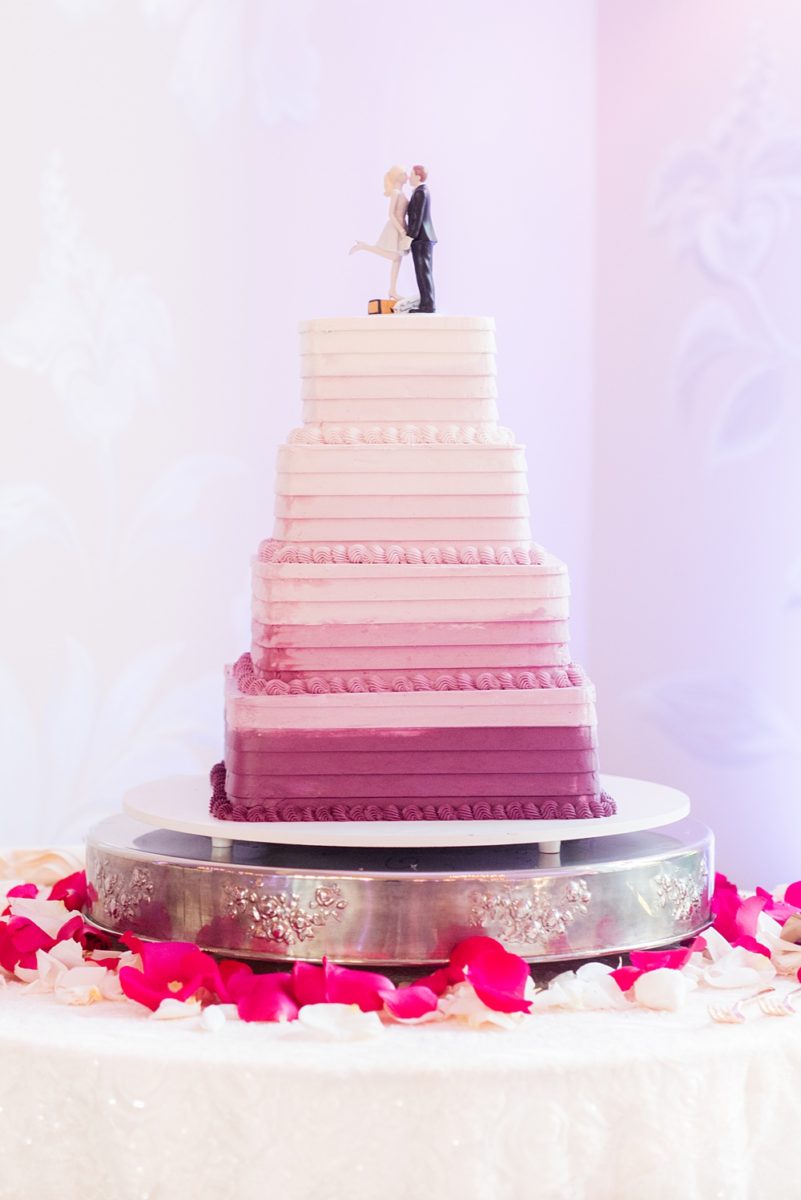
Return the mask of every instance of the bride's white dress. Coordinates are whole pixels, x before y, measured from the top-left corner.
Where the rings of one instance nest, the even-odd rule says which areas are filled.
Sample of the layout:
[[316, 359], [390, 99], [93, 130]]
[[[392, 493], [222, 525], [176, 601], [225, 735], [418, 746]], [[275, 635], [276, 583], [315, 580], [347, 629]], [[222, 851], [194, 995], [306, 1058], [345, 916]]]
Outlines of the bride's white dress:
[[375, 244], [376, 248], [393, 254], [407, 252], [411, 241], [406, 235], [402, 235], [393, 223], [393, 215], [402, 227], [403, 226], [405, 213], [408, 205], [408, 199], [400, 189], [394, 189], [390, 195], [389, 214], [389, 219], [383, 228]]

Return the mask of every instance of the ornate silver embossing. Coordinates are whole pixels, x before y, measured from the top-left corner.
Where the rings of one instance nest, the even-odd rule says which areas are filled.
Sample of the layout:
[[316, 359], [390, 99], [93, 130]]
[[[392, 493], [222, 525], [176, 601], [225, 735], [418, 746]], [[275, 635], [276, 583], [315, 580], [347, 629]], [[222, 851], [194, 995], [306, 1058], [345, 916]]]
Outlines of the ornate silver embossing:
[[94, 878], [94, 884], [105, 913], [113, 922], [132, 921], [137, 918], [143, 906], [151, 902], [154, 890], [153, 882], [148, 868], [138, 864], [133, 866], [130, 871], [125, 873], [109, 869], [108, 861], [101, 857], [98, 862]]
[[319, 928], [331, 920], [340, 921], [348, 904], [337, 884], [322, 885], [316, 888], [312, 899], [305, 909], [295, 893], [266, 893], [257, 882], [252, 886], [229, 885], [225, 889], [227, 916], [242, 918], [251, 936], [287, 946], [313, 939]]
[[563, 888], [558, 903], [554, 903], [552, 894], [545, 898], [529, 886], [508, 885], [495, 892], [479, 891], [472, 893], [471, 925], [481, 927], [504, 942], [547, 946], [555, 939], [563, 935], [578, 915], [587, 914], [592, 895], [585, 881], [580, 878], [569, 881]]
[[665, 868], [651, 880], [656, 896], [656, 908], [668, 911], [674, 919], [683, 921], [696, 917], [703, 909], [707, 893], [708, 873], [706, 861], [701, 860], [694, 872], [682, 873], [674, 867], [670, 869]]

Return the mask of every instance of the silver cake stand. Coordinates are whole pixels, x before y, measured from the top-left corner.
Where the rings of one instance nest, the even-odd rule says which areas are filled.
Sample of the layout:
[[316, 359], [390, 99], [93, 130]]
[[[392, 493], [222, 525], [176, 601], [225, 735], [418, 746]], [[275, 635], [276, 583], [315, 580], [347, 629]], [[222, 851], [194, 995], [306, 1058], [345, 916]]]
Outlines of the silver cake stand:
[[609, 776], [602, 785], [618, 801], [619, 815], [596, 821], [536, 822], [239, 823], [217, 821], [205, 814], [211, 789], [205, 777], [183, 777], [147, 785], [128, 795], [125, 814], [102, 821], [87, 839], [87, 875], [93, 897], [86, 917], [100, 929], [156, 940], [188, 940], [217, 953], [271, 962], [318, 961], [325, 955], [344, 965], [370, 964], [402, 967], [442, 963], [460, 940], [479, 933], [490, 935], [530, 962], [543, 963], [602, 956], [670, 944], [696, 934], [709, 924], [713, 863], [712, 832], [687, 816], [690, 801], [672, 788]]

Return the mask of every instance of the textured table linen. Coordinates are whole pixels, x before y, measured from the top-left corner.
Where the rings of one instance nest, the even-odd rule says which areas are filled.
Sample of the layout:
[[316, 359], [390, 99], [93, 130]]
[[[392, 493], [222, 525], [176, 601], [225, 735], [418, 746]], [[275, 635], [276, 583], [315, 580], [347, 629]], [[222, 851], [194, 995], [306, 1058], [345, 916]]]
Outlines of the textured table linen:
[[228, 1022], [220, 1032], [205, 1032], [197, 1021], [156, 1021], [124, 1002], [69, 1009], [11, 983], [0, 989], [0, 1196], [5, 1200], [159, 1200], [186, 1195], [194, 1200], [383, 1200], [457, 1197], [461, 1200], [668, 1200], [749, 1200], [801, 1193], [796, 1151], [801, 1107], [801, 1018], [754, 1018], [743, 1027], [713, 1025], [705, 1012], [709, 999], [732, 1001], [737, 993], [694, 994], [682, 1014], [624, 1011], [532, 1015], [511, 1032], [447, 1026], [391, 1027], [373, 1041], [324, 1043], [296, 1025], [270, 1026]]

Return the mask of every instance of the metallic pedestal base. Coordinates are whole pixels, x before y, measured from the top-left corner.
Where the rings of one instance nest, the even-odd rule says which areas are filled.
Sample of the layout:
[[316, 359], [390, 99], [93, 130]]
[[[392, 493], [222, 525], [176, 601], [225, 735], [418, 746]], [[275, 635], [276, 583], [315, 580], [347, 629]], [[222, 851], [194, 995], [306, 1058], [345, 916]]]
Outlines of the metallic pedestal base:
[[479, 933], [489, 934], [532, 963], [595, 957], [672, 943], [698, 933], [709, 924], [714, 842], [709, 829], [690, 818], [657, 830], [562, 843], [560, 853], [545, 853], [534, 844], [410, 849], [300, 846], [240, 841], [223, 844], [209, 837], [151, 828], [122, 815], [101, 822], [90, 833], [87, 844], [87, 875], [96, 895], [86, 916], [98, 927], [120, 935], [127, 930], [149, 940], [190, 940], [209, 950], [227, 955], [274, 962], [319, 961], [325, 954], [340, 964], [425, 965], [445, 961], [456, 942]]

